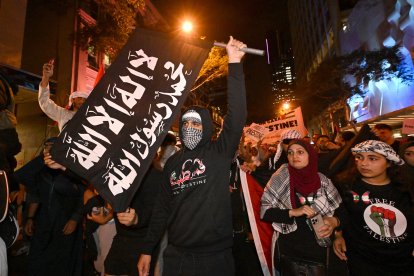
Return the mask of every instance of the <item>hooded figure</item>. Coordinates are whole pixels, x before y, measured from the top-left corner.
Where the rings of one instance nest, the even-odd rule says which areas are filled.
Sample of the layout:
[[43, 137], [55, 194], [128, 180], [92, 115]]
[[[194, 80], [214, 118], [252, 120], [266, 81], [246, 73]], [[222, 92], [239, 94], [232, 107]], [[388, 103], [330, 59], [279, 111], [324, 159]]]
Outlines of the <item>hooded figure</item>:
[[160, 183], [160, 193], [155, 203], [145, 245], [138, 266], [140, 273], [148, 273], [150, 255], [166, 229], [168, 229], [168, 245], [164, 254], [164, 269], [165, 275], [234, 275], [234, 269], [232, 252], [233, 234], [231, 205], [229, 189], [229, 173], [232, 161], [239, 143], [247, 114], [246, 107], [245, 90], [243, 70], [240, 59], [243, 54], [239, 49], [245, 45], [231, 39], [227, 47], [229, 56], [228, 95], [228, 112], [224, 120], [222, 131], [216, 140], [212, 140], [213, 125], [209, 110], [198, 106], [192, 106], [185, 111], [180, 119], [179, 126], [179, 134], [183, 148], [166, 161], [163, 173], [163, 179]]

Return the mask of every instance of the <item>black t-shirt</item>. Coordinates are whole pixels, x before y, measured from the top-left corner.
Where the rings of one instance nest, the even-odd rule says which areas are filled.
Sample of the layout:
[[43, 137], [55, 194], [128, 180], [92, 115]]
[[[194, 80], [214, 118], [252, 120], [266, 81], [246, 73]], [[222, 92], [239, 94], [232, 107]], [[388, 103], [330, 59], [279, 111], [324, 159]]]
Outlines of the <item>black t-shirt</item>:
[[401, 191], [396, 187], [396, 182], [381, 186], [371, 185], [361, 180], [357, 180], [347, 191], [343, 193], [343, 202], [347, 211], [343, 220], [345, 222], [343, 234], [346, 241], [348, 257], [356, 258], [371, 266], [380, 267], [383, 271], [399, 273], [397, 271], [414, 271], [414, 259], [413, 255], [414, 245], [414, 216], [411, 210], [411, 200], [409, 194]]

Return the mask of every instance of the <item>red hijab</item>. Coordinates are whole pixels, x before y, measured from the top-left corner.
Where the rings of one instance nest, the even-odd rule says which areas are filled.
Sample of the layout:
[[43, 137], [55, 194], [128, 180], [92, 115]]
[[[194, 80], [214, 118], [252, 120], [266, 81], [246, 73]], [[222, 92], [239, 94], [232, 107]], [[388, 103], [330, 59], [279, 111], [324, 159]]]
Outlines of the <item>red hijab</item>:
[[293, 167], [289, 164], [288, 167], [290, 179], [290, 197], [293, 209], [297, 207], [296, 206], [295, 193], [299, 193], [305, 197], [312, 193], [316, 194], [317, 190], [321, 187], [321, 183], [320, 178], [318, 174], [318, 158], [317, 154], [311, 145], [307, 142], [303, 140], [294, 140], [288, 145], [288, 151], [292, 145], [297, 144], [301, 146], [308, 152], [309, 156], [309, 164], [305, 167], [301, 169], [297, 169]]

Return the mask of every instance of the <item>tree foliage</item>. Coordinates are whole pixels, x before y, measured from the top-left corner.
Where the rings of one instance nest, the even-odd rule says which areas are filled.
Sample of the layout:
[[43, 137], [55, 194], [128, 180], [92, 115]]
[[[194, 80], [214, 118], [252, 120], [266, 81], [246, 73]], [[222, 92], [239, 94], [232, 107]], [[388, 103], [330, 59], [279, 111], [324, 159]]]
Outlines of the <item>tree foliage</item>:
[[213, 81], [226, 76], [228, 73], [228, 57], [225, 49], [217, 47], [213, 47], [210, 52], [208, 57], [202, 67], [191, 91], [201, 90]]
[[385, 47], [378, 51], [371, 51], [365, 52], [361, 50], [358, 50], [342, 58], [343, 75], [352, 75], [355, 79], [355, 85], [350, 85], [351, 91], [350, 95], [357, 94], [364, 95], [364, 89], [368, 84], [371, 81], [377, 82], [383, 80], [390, 80], [394, 78], [398, 78], [404, 83], [412, 82], [414, 78], [412, 71], [404, 62], [404, 57], [399, 50], [399, 46], [395, 46], [390, 48]]
[[[404, 83], [411, 83], [414, 79], [413, 73], [404, 61], [404, 57], [399, 50], [399, 46], [395, 46], [391, 48], [383, 48], [377, 51], [371, 51], [357, 50], [348, 55], [340, 57], [333, 57], [322, 62], [315, 73], [312, 74], [309, 81], [297, 87], [297, 96], [301, 99], [308, 110], [313, 114], [324, 109], [330, 104], [336, 101], [344, 100], [356, 94], [365, 95], [367, 86], [370, 81], [374, 81], [389, 80], [393, 78], [398, 78]], [[317, 105], [309, 103], [318, 103]]]
[[133, 32], [137, 25], [137, 11], [144, 6], [144, 0], [92, 0], [98, 5], [99, 14], [95, 25], [86, 25], [80, 32], [80, 39], [81, 47], [85, 50], [92, 46], [96, 53], [105, 53], [112, 59], [114, 59], [119, 51], [126, 43], [131, 33]]

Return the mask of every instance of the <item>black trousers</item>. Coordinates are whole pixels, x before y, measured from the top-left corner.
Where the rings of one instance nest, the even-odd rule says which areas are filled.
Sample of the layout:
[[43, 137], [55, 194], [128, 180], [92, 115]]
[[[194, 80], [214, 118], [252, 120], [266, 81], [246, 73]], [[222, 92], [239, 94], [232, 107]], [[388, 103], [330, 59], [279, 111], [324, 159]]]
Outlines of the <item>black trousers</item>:
[[209, 253], [192, 253], [180, 250], [173, 246], [169, 245], [164, 252], [164, 261], [163, 276], [212, 276], [210, 275], [218, 276], [231, 276], [235, 275], [234, 268], [234, 263], [231, 248], [221, 251]]

